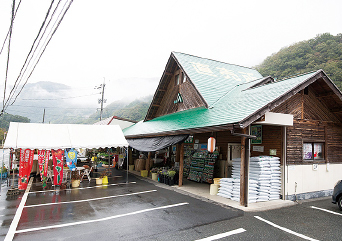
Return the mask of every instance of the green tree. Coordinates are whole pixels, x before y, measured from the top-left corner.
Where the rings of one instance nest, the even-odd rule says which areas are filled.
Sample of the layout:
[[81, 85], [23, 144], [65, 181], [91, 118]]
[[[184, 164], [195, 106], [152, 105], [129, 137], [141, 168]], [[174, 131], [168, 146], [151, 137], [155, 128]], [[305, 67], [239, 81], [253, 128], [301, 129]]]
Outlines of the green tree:
[[268, 57], [259, 65], [255, 68], [264, 76], [271, 76], [275, 78], [280, 79], [290, 76], [318, 70], [322, 68], [325, 72], [341, 90], [342, 86], [342, 33], [335, 36], [328, 33], [324, 33], [316, 36], [315, 38], [309, 40], [296, 43], [288, 47], [282, 49], [278, 52]]

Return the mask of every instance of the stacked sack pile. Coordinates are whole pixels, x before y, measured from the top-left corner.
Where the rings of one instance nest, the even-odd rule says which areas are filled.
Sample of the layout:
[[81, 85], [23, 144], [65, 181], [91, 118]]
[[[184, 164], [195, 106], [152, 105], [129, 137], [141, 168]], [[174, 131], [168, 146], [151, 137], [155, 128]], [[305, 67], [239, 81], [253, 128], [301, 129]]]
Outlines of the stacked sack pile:
[[[256, 202], [265, 201], [280, 199], [281, 182], [280, 161], [278, 157], [264, 156], [257, 157], [250, 157], [249, 178], [248, 203]], [[217, 195], [224, 197], [229, 198], [235, 201], [240, 201], [240, 165], [241, 161], [240, 158], [235, 158], [233, 162], [232, 178], [222, 178], [220, 181], [220, 187]]]

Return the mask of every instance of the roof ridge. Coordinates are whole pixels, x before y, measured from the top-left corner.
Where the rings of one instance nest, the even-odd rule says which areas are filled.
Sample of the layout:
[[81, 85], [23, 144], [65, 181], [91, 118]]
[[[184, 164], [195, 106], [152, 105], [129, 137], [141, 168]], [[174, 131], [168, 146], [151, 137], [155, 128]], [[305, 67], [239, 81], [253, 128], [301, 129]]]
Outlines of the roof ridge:
[[202, 57], [197, 56], [189, 54], [188, 54], [181, 52], [172, 51], [172, 53], [175, 53], [182, 54], [198, 58], [205, 59], [211, 61], [220, 63], [225, 64], [231, 65], [244, 68], [254, 70], [258, 71], [255, 68], [243, 66], [242, 65], [232, 64], [221, 61], [216, 60]]
[[278, 82], [289, 79], [301, 76], [308, 74], [317, 72], [321, 70], [321, 69], [317, 70], [313, 70], [308, 72], [303, 73], [299, 73], [287, 76], [286, 76], [283, 78], [277, 81], [277, 80], [274, 82]]

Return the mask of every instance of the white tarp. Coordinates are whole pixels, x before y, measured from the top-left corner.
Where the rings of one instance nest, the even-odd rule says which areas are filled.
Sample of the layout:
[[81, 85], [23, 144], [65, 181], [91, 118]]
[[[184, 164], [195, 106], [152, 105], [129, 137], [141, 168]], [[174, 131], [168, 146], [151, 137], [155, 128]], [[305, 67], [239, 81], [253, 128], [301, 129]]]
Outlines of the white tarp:
[[122, 147], [127, 147], [128, 143], [123, 134], [121, 128], [117, 125], [90, 125], [68, 124], [52, 124], [30, 123], [23, 123], [11, 122], [9, 128], [7, 136], [4, 144], [4, 148], [11, 148], [16, 149], [20, 148], [41, 149], [54, 149], [77, 148], [89, 148]]

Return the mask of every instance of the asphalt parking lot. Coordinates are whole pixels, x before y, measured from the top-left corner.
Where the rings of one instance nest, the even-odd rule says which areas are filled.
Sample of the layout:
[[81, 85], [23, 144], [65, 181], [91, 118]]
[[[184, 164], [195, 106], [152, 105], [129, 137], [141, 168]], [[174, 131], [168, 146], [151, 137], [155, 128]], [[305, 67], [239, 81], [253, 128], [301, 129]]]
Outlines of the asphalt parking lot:
[[81, 240], [108, 239], [122, 240], [148, 239], [153, 236], [202, 225], [243, 216], [243, 211], [210, 203], [167, 189], [158, 186], [131, 175], [127, 181], [125, 172], [114, 170], [113, 176], [109, 178], [109, 185], [96, 186], [94, 179], [90, 183], [84, 179], [80, 188], [54, 190], [54, 189], [43, 191], [39, 183], [33, 183], [24, 206], [17, 226], [14, 231], [10, 229], [11, 222], [14, 218], [18, 206], [25, 195], [21, 194], [17, 199], [4, 198], [2, 191], [1, 202], [3, 208], [2, 225], [0, 231], [1, 237], [5, 237], [8, 233], [14, 232], [14, 240]]
[[10, 228], [25, 196], [22, 192], [18, 197], [6, 197], [6, 185], [2, 185], [0, 200], [1, 215], [0, 240], [13, 234], [13, 240], [150, 240], [341, 240], [342, 234], [342, 213], [335, 204], [331, 203], [331, 197], [305, 201], [292, 206], [272, 210], [255, 212], [246, 212], [194, 196], [159, 183], [153, 182], [130, 174], [127, 181], [127, 173], [115, 169], [107, 185], [96, 185], [94, 179], [90, 182], [84, 180], [80, 188], [68, 188], [43, 190], [39, 182], [33, 184], [18, 220], [18, 224], [14, 230]]

